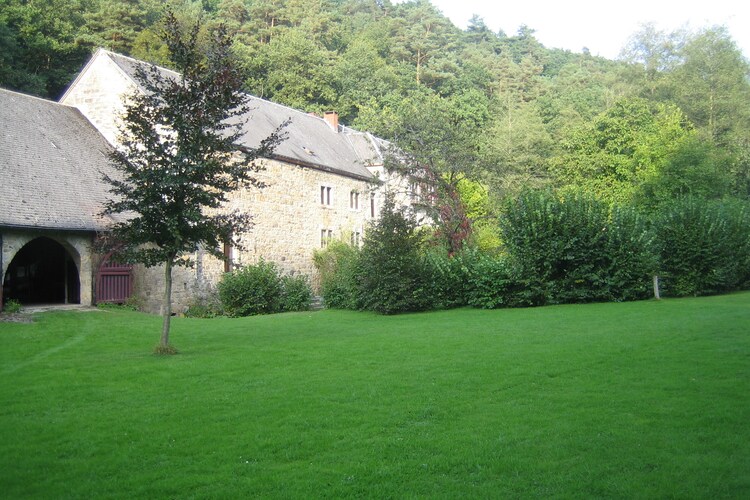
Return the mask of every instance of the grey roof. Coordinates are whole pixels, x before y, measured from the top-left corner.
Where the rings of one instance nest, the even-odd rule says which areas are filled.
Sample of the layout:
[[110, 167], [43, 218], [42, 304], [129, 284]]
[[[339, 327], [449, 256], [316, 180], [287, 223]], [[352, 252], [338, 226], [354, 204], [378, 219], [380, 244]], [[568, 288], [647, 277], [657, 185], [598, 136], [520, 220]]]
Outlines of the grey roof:
[[100, 172], [111, 171], [106, 155], [110, 145], [77, 109], [34, 97], [0, 89], [0, 226], [92, 231], [105, 229], [109, 221], [97, 215], [108, 195], [107, 186], [101, 179]]
[[[363, 179], [373, 179], [372, 175], [366, 166], [382, 163], [382, 158], [375, 139], [370, 135], [342, 126], [335, 132], [323, 118], [250, 95], [249, 103], [250, 111], [243, 119], [245, 123], [242, 130], [241, 146], [252, 148], [256, 147], [288, 118], [292, 122], [286, 127], [287, 139], [277, 147], [274, 156], [281, 160]], [[118, 54], [102, 50], [136, 83], [135, 75], [137, 66], [143, 62]], [[170, 70], [159, 68], [168, 76], [175, 78], [178, 74]]]

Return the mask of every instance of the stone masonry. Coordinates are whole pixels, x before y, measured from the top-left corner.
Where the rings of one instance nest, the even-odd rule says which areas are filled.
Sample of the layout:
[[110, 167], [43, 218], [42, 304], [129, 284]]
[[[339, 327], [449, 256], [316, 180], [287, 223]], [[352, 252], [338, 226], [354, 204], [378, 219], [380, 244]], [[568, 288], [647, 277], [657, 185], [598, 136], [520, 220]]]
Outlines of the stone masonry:
[[[312, 252], [323, 247], [331, 238], [359, 244], [369, 221], [377, 217], [386, 189], [398, 185], [383, 181], [385, 176], [381, 165], [366, 165], [361, 174], [351, 175], [323, 167], [305, 166], [305, 162], [289, 162], [265, 158], [261, 164], [266, 168], [255, 176], [268, 187], [241, 189], [230, 194], [226, 209], [250, 213], [254, 218], [254, 228], [247, 234], [239, 235], [243, 249], [232, 248], [231, 259], [234, 265], [255, 264], [261, 259], [275, 263], [283, 273], [308, 275], [313, 285], [317, 285]], [[120, 57], [119, 66], [105, 53], [97, 53], [61, 99], [61, 103], [78, 108], [111, 144], [117, 144], [118, 117], [123, 109], [122, 97], [136, 88], [125, 64], [133, 64]], [[189, 305], [213, 290], [225, 270], [224, 263], [199, 249], [191, 258], [196, 265], [192, 268], [175, 268], [173, 272], [173, 311], [183, 313]], [[164, 279], [162, 267], [148, 268], [137, 266], [134, 271], [134, 292], [148, 311], [158, 312], [162, 299]], [[328, 151], [326, 133], [308, 138], [322, 143], [305, 143], [322, 154]], [[314, 119], [302, 113], [296, 116], [293, 125]], [[333, 123], [327, 134], [338, 135], [338, 124]], [[279, 113], [300, 113], [293, 110], [280, 108]], [[346, 141], [351, 141], [364, 136], [360, 134]]]

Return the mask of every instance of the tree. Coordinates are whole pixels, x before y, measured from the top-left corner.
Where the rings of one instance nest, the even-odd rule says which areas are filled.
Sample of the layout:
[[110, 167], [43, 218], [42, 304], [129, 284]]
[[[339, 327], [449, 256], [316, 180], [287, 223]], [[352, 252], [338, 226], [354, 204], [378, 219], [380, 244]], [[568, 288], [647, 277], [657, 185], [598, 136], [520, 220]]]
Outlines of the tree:
[[428, 0], [416, 0], [412, 2], [399, 4], [397, 8], [397, 21], [393, 35], [393, 51], [398, 59], [414, 65], [414, 75], [417, 83], [425, 83], [425, 79], [430, 80], [431, 72], [429, 66], [433, 59], [443, 56], [452, 49], [459, 32], [446, 17], [441, 14]]
[[691, 38], [682, 49], [684, 63], [676, 69], [672, 75], [676, 101], [688, 116], [705, 134], [709, 138], [722, 146], [730, 145], [736, 137], [746, 137], [750, 124], [750, 66], [725, 28], [710, 28]]
[[217, 29], [206, 49], [200, 49], [197, 42], [201, 24], [196, 22], [185, 35], [174, 13], [166, 11], [163, 34], [173, 64], [180, 74], [176, 75], [156, 67], [144, 65], [138, 68], [136, 78], [142, 89], [129, 95], [124, 113], [120, 147], [110, 154], [110, 158], [119, 175], [105, 177], [113, 196], [105, 205], [103, 214], [120, 214], [125, 218], [113, 225], [110, 240], [121, 245], [118, 253], [131, 262], [139, 262], [148, 267], [164, 264], [165, 280], [162, 333], [158, 353], [174, 352], [169, 343], [172, 273], [173, 267], [191, 265], [186, 255], [202, 244], [211, 254], [221, 257], [218, 249], [222, 243], [239, 244], [232, 237], [250, 228], [252, 218], [247, 214], [220, 210], [228, 192], [241, 186], [263, 186], [253, 175], [260, 168], [253, 160], [268, 155], [283, 138], [281, 127], [252, 150], [237, 145], [244, 114], [248, 112], [247, 96], [239, 91], [242, 81], [230, 55], [231, 41], [222, 28]]
[[80, 43], [77, 34], [84, 22], [82, 14], [85, 10], [85, 3], [79, 0], [52, 0], [45, 2], [30, 2], [18, 0], [5, 0], [0, 3], [0, 86], [45, 97], [56, 98], [69, 83], [89, 55], [90, 46]]
[[595, 117], [593, 121], [574, 130], [563, 143], [564, 153], [551, 161], [550, 170], [561, 187], [576, 189], [582, 188], [608, 201], [631, 202], [644, 196], [643, 187], [658, 178], [672, 160], [680, 158], [675, 156], [679, 150], [695, 134], [681, 111], [673, 105], [663, 105], [636, 98], [619, 100], [611, 109]]
[[83, 14], [86, 21], [83, 35], [97, 46], [104, 46], [116, 52], [129, 53], [139, 32], [143, 30], [147, 24], [149, 13], [144, 1], [138, 0], [99, 0], [96, 4], [96, 10]]
[[478, 145], [482, 130], [481, 126], [486, 121], [488, 112], [486, 98], [478, 91], [468, 91], [449, 100], [431, 96], [413, 96], [412, 100], [403, 102], [398, 122], [392, 124], [397, 130], [393, 133], [394, 146], [386, 156], [386, 168], [407, 177], [410, 184], [409, 195], [426, 213], [436, 226], [436, 236], [451, 255], [460, 251], [471, 233], [471, 222], [467, 217], [465, 204], [461, 197], [458, 186], [464, 179], [475, 180], [479, 178], [483, 164]]
[[392, 196], [387, 196], [379, 219], [368, 228], [358, 261], [356, 270], [359, 306], [366, 310], [370, 310], [383, 314], [395, 314], [405, 312], [425, 310], [430, 306], [428, 295], [426, 291], [428, 285], [427, 274], [419, 250], [420, 242], [414, 219], [396, 209]]
[[638, 82], [644, 94], [653, 99], [665, 91], [664, 77], [675, 69], [681, 62], [680, 54], [686, 33], [679, 31], [669, 34], [656, 28], [654, 23], [645, 23], [640, 30], [631, 36], [622, 51], [620, 57], [631, 64], [632, 75]]

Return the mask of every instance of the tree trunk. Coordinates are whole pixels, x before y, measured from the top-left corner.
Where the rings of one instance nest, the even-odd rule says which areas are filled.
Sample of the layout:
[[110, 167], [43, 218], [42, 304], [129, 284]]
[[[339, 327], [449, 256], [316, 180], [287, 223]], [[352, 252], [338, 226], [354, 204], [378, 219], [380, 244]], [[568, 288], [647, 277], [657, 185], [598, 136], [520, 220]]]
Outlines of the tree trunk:
[[171, 305], [172, 277], [172, 260], [170, 257], [165, 264], [165, 286], [163, 308], [163, 324], [160, 343], [161, 347], [167, 347], [169, 344], [169, 334], [172, 308]]

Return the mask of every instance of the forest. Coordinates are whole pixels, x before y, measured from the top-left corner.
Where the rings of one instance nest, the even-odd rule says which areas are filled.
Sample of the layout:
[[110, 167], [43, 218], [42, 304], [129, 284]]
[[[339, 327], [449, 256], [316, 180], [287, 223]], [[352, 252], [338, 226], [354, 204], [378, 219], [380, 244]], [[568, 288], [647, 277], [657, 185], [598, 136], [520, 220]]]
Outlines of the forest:
[[455, 237], [464, 238], [470, 231], [459, 220], [469, 219], [474, 225], [473, 236], [483, 248], [496, 245], [495, 224], [483, 231], [483, 221], [491, 218], [498, 205], [529, 187], [544, 187], [562, 194], [583, 191], [607, 203], [634, 205], [648, 212], [658, 211], [665, 202], [683, 196], [718, 199], [750, 197], [750, 65], [724, 27], [712, 25], [696, 31], [662, 32], [647, 24], [633, 35], [617, 61], [543, 46], [535, 37], [533, 27], [520, 26], [516, 33], [493, 32], [475, 15], [465, 30], [459, 29], [427, 0], [414, 0], [397, 4], [381, 0], [0, 0], [0, 86], [56, 100], [98, 46], [169, 67], [170, 63], [158, 32], [164, 5], [168, 3], [186, 25], [201, 19], [204, 38], [219, 24], [224, 24], [234, 39], [234, 51], [244, 73], [245, 89], [251, 94], [310, 112], [337, 111], [346, 125], [384, 137], [406, 152], [394, 167], [417, 169], [444, 188], [431, 195], [443, 200], [440, 217], [454, 223]]

